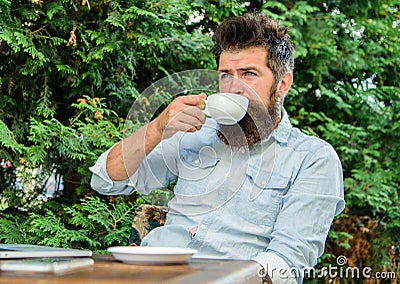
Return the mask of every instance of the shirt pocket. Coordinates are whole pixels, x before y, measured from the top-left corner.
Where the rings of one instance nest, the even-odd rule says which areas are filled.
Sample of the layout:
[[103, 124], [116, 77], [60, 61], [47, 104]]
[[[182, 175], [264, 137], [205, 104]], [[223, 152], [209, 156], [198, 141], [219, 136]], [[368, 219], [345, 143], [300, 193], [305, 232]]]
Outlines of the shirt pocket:
[[213, 149], [209, 146], [205, 146], [200, 151], [189, 149], [184, 149], [180, 152], [178, 169], [179, 173], [179, 179], [174, 189], [175, 193], [178, 193], [186, 195], [196, 195], [203, 194], [209, 191], [210, 177], [220, 160], [216, 155]]
[[240, 190], [238, 198], [236, 200], [236, 206], [235, 206], [238, 216], [244, 219], [251, 224], [270, 226], [274, 224], [277, 218], [280, 208], [282, 198], [289, 188], [290, 178], [282, 176], [275, 172], [268, 172], [250, 167], [246, 173], [247, 176], [245, 186]]

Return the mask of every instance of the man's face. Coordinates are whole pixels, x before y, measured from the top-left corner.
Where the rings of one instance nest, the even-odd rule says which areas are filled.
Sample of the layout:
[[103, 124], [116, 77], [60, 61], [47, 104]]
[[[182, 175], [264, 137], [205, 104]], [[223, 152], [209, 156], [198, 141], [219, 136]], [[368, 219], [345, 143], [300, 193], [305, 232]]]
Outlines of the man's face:
[[267, 53], [263, 47], [253, 47], [235, 52], [222, 52], [219, 63], [219, 86], [221, 92], [241, 94], [249, 99], [249, 106], [246, 116], [236, 125], [220, 125], [218, 132], [219, 138], [227, 144], [235, 147], [252, 146], [268, 136], [278, 124], [281, 118], [281, 106], [278, 99], [278, 94], [277, 87], [274, 83], [274, 79], [272, 71], [266, 65], [266, 59]]
[[266, 65], [267, 51], [262, 47], [253, 47], [243, 50], [232, 52], [223, 51], [220, 57], [218, 70], [219, 74], [220, 92], [235, 93], [241, 94], [247, 97], [251, 100], [261, 100], [267, 108], [270, 104], [271, 90], [274, 80], [272, 72]]

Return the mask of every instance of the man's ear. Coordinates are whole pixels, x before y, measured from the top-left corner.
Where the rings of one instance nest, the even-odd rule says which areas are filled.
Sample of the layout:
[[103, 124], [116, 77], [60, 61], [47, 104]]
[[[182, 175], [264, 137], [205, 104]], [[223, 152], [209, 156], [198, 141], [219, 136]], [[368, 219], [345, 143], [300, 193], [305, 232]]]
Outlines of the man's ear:
[[292, 73], [288, 72], [284, 74], [281, 79], [278, 86], [278, 93], [280, 98], [283, 99], [284, 99], [286, 95], [290, 88], [293, 81], [293, 77]]

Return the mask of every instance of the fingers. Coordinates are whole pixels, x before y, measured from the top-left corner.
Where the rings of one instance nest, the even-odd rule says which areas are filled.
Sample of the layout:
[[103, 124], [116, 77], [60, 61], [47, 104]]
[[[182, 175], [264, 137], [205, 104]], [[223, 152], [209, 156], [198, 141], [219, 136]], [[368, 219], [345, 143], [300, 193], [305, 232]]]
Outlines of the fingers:
[[203, 94], [185, 96], [181, 96], [175, 99], [174, 101], [181, 101], [185, 103], [187, 105], [197, 106], [205, 104], [204, 103], [204, 101], [202, 101], [208, 97], [206, 95], [202, 93]]
[[191, 106], [190, 107], [186, 107], [182, 109], [176, 109], [172, 112], [168, 122], [169, 126], [176, 129], [176, 131], [183, 131], [192, 132], [200, 130], [205, 121], [205, 116], [199, 107]]
[[198, 94], [200, 95], [182, 96], [177, 98], [170, 103], [166, 109], [162, 112], [158, 118], [162, 133], [164, 138], [169, 137], [179, 131], [190, 132], [194, 132], [200, 130], [202, 126], [205, 122], [206, 117], [202, 111], [202, 107], [204, 104], [205, 94]]

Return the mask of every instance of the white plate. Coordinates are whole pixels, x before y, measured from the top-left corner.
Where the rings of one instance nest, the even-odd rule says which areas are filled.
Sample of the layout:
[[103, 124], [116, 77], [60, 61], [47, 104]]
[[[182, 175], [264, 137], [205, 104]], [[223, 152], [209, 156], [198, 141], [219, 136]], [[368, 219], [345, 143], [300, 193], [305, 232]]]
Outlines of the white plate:
[[197, 250], [184, 248], [168, 247], [158, 247], [136, 246], [118, 246], [108, 248], [108, 251], [111, 252], [114, 258], [125, 263], [132, 264], [173, 264], [186, 262], [188, 260], [197, 252]]

